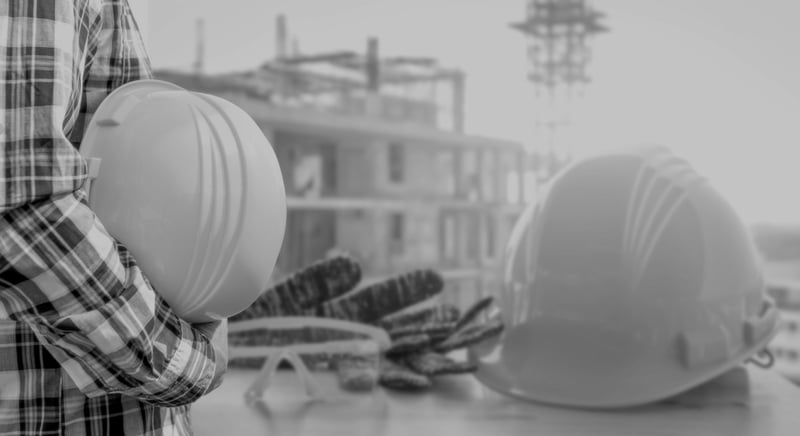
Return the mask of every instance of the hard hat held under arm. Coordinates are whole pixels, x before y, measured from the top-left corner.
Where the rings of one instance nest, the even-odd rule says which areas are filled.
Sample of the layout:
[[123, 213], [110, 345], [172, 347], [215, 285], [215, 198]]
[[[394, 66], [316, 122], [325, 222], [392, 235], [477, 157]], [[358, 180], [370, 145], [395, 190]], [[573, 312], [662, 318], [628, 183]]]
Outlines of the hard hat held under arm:
[[470, 355], [479, 366], [477, 377], [489, 387], [513, 396], [555, 404], [585, 407], [615, 407], [636, 405], [663, 399], [698, 385], [743, 362], [762, 350], [778, 330], [778, 313], [773, 301], [765, 294], [765, 281], [756, 247], [734, 209], [705, 178], [665, 147], [641, 147], [585, 158], [574, 163], [553, 179], [536, 204], [530, 205], [517, 222], [504, 257], [503, 283], [498, 314], [506, 325], [506, 332], [493, 345], [472, 348]]
[[286, 223], [286, 201], [282, 174], [273, 148], [253, 119], [239, 107], [219, 97], [189, 91], [170, 83], [157, 80], [140, 80], [122, 86], [109, 95], [99, 107], [87, 129], [81, 148], [90, 168], [89, 204], [111, 235], [127, 246], [156, 290], [183, 319], [192, 322], [218, 320], [234, 315], [249, 306], [267, 286], [283, 241]]

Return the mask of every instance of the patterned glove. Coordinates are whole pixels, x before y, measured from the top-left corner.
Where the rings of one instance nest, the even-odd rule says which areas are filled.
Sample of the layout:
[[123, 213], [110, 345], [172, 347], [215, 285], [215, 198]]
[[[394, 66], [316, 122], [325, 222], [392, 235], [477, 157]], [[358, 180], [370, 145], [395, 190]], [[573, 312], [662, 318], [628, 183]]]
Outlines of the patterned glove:
[[500, 334], [504, 328], [498, 319], [483, 323], [479, 322], [481, 313], [489, 307], [492, 301], [491, 296], [478, 301], [462, 315], [455, 306], [441, 305], [382, 320], [379, 324], [388, 331], [392, 342], [391, 348], [385, 353], [380, 374], [380, 381], [384, 386], [405, 390], [424, 389], [432, 386], [432, 377], [449, 374], [472, 373], [478, 368], [467, 362], [456, 361], [446, 355], [450, 352], [462, 349]]
[[[414, 270], [355, 290], [361, 279], [361, 266], [348, 254], [340, 254], [334, 257], [315, 262], [264, 292], [261, 297], [246, 310], [230, 319], [234, 321], [271, 316], [313, 316], [347, 320], [384, 328], [392, 340], [392, 344], [382, 357], [378, 381], [387, 388], [408, 390], [429, 388], [434, 376], [475, 371], [474, 366], [453, 360], [445, 354], [499, 334], [503, 327], [499, 322], [477, 323], [479, 316], [491, 303], [491, 298], [482, 299], [462, 315], [456, 307], [442, 304], [414, 309], [417, 305], [429, 303], [443, 291], [444, 281], [437, 272], [426, 269]], [[234, 335], [229, 339], [230, 344], [274, 345], [335, 339], [330, 332], [316, 332], [302, 332], [282, 331], [278, 332], [251, 332]], [[364, 384], [364, 379], [369, 377], [368, 369], [358, 365], [343, 365], [337, 370], [343, 386], [356, 388]], [[230, 366], [261, 366], [258, 359], [231, 360]]]
[[[360, 282], [362, 275], [360, 265], [345, 254], [316, 262], [291, 275], [263, 292], [255, 302], [242, 312], [229, 318], [229, 323], [259, 318], [289, 316], [316, 316], [317, 310], [321, 302], [334, 300], [352, 289]], [[229, 334], [229, 345], [238, 346], [254, 346], [258, 345], [275, 346], [303, 343], [322, 342], [333, 339], [335, 332], [310, 329], [263, 331], [248, 331]], [[261, 368], [265, 358], [232, 358], [229, 363], [229, 367]], [[304, 361], [314, 360], [314, 357], [303, 356]]]

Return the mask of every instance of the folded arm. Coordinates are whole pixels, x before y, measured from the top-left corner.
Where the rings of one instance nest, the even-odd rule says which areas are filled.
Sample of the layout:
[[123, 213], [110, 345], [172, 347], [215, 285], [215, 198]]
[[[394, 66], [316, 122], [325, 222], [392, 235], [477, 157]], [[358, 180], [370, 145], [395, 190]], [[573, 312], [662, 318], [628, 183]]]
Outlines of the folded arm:
[[40, 341], [87, 396], [116, 393], [132, 396], [142, 401], [163, 406], [176, 406], [191, 403], [220, 384], [227, 365], [225, 342], [212, 340], [213, 326], [195, 327], [178, 317], [151, 286], [126, 248], [107, 234], [99, 221], [79, 196], [64, 196], [54, 201], [16, 209], [2, 216], [0, 235], [0, 305], [9, 318], [26, 323], [33, 329]]

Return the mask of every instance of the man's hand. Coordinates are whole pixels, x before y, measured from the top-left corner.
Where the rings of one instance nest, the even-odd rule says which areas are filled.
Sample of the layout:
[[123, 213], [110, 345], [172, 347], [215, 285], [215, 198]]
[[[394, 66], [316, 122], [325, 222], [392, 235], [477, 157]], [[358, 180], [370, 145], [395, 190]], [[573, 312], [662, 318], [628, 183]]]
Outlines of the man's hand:
[[206, 394], [212, 391], [221, 385], [227, 370], [228, 358], [228, 319], [223, 319], [225, 320], [194, 324], [193, 327], [209, 339], [214, 350], [216, 367], [215, 373], [211, 382], [206, 392]]

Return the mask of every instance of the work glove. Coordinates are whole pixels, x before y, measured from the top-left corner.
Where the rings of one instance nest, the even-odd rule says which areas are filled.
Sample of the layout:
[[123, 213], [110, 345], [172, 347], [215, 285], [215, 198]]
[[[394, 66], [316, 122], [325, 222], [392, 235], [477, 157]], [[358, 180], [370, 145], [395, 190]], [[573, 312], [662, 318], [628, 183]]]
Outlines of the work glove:
[[424, 309], [415, 310], [401, 315], [390, 315], [381, 319], [377, 324], [389, 333], [392, 344], [381, 361], [380, 380], [381, 384], [387, 387], [404, 390], [424, 389], [432, 386], [432, 377], [441, 375], [471, 373], [477, 370], [475, 364], [463, 361], [457, 361], [447, 355], [451, 352], [460, 350], [498, 335], [503, 331], [503, 325], [498, 319], [482, 323], [481, 315], [492, 304], [492, 297], [486, 297], [478, 301], [462, 314], [457, 307], [443, 304]]
[[[432, 386], [432, 377], [448, 374], [468, 373], [477, 370], [474, 365], [452, 359], [447, 354], [500, 334], [504, 326], [497, 319], [482, 324], [480, 315], [491, 305], [491, 298], [483, 298], [462, 314], [457, 307], [436, 302], [444, 287], [444, 280], [436, 271], [429, 269], [416, 269], [358, 288], [361, 281], [361, 268], [357, 261], [344, 252], [329, 258], [318, 261], [300, 270], [268, 289], [246, 310], [231, 318], [231, 322], [262, 317], [307, 316], [346, 320], [382, 328], [387, 332], [392, 342], [381, 358], [377, 382], [390, 389], [418, 390]], [[308, 341], [315, 342], [336, 337], [320, 338], [321, 333], [305, 332], [244, 332], [230, 337], [231, 344], [261, 345], [280, 345]], [[337, 369], [343, 387], [362, 385], [367, 370], [358, 365], [343, 365]], [[245, 361], [231, 362], [231, 366], [260, 366], [259, 362], [252, 359]]]

